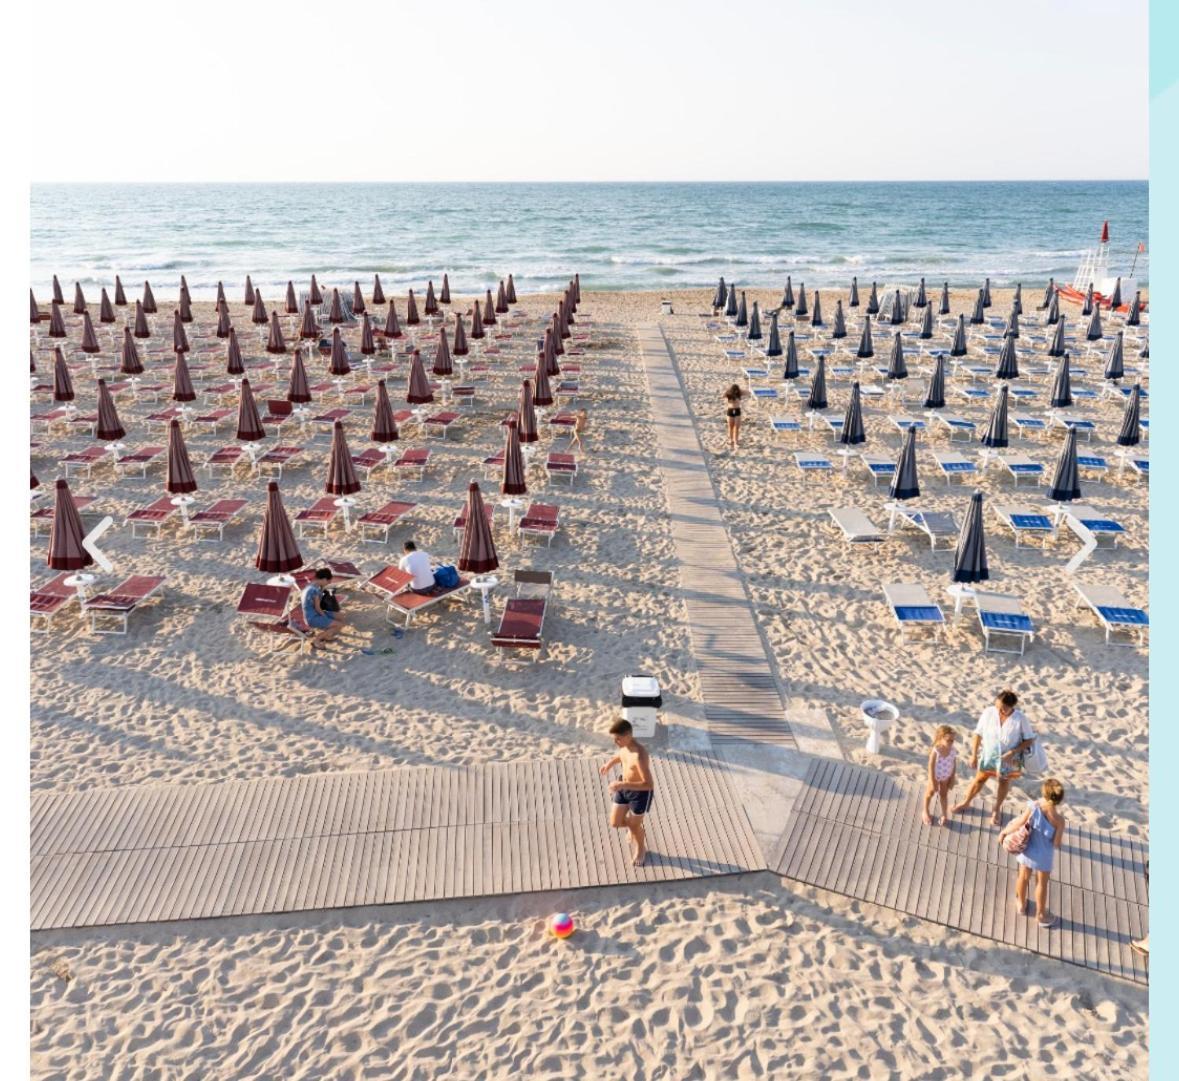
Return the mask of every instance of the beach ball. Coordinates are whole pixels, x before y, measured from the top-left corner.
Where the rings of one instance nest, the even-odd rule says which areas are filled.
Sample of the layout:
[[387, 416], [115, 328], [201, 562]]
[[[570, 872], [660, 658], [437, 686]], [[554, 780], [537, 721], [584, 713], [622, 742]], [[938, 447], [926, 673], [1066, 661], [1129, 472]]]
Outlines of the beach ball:
[[574, 923], [572, 917], [566, 913], [557, 913], [550, 918], [548, 930], [550, 934], [559, 939], [564, 939], [570, 936], [574, 930]]

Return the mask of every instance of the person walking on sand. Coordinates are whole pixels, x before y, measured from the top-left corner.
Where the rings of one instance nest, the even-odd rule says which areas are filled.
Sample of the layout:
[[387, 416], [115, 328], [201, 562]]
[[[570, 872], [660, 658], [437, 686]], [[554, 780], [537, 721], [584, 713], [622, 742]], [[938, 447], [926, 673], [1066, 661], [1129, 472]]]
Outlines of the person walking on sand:
[[742, 413], [740, 404], [743, 396], [743, 392], [740, 386], [734, 382], [723, 394], [726, 403], [725, 416], [726, 416], [729, 447], [730, 451], [736, 451], [738, 447]]
[[654, 787], [649, 754], [646, 748], [634, 738], [631, 722], [621, 719], [612, 724], [609, 731], [619, 752], [600, 768], [600, 775], [605, 776], [617, 765], [621, 765], [622, 779], [610, 783], [609, 789], [612, 794], [610, 825], [616, 829], [628, 829], [634, 866], [642, 866], [647, 854], [644, 817], [653, 803]]
[[1022, 756], [1035, 742], [1035, 733], [1023, 712], [1017, 708], [1018, 696], [1009, 689], [1001, 692], [992, 705], [983, 710], [973, 736], [970, 767], [977, 772], [963, 800], [953, 808], [953, 814], [958, 814], [966, 810], [991, 777], [997, 778], [997, 789], [991, 823], [997, 826], [1001, 824], [1002, 807], [1012, 783], [1022, 775]]
[[939, 797], [941, 809], [941, 825], [948, 825], [951, 813], [948, 806], [949, 794], [956, 780], [957, 749], [955, 745], [958, 733], [951, 725], [943, 724], [936, 729], [929, 755], [927, 771], [928, 779], [922, 802], [922, 817], [925, 825], [932, 825], [929, 805], [935, 794]]
[[1050, 875], [1053, 869], [1055, 850], [1060, 849], [1067, 822], [1058, 809], [1064, 798], [1063, 784], [1055, 778], [1047, 778], [1041, 786], [1041, 798], [1037, 801], [1029, 801], [1024, 811], [1001, 831], [998, 842], [1002, 845], [1009, 838], [1019, 838], [1014, 842], [1017, 846], [1026, 827], [1026, 841], [1021, 849], [1016, 848], [1019, 867], [1015, 889], [1015, 902], [1017, 915], [1026, 915], [1028, 886], [1032, 871], [1036, 874], [1035, 896], [1036, 908], [1035, 914], [1039, 928], [1050, 929], [1057, 921], [1049, 914], [1048, 901]]

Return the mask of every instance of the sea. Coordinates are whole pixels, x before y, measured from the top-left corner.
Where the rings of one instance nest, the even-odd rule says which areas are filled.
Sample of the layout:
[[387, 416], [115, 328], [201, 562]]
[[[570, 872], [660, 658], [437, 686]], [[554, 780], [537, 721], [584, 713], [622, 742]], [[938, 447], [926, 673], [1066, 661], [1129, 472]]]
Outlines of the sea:
[[69, 291], [76, 280], [91, 294], [120, 274], [127, 288], [148, 279], [159, 299], [174, 299], [183, 273], [194, 299], [211, 299], [219, 281], [235, 296], [249, 273], [255, 285], [276, 299], [290, 279], [302, 286], [314, 271], [322, 285], [370, 284], [377, 273], [386, 291], [401, 291], [447, 275], [456, 293], [482, 291], [512, 272], [518, 292], [560, 289], [576, 271], [590, 290], [669, 290], [712, 286], [719, 277], [748, 287], [781, 287], [789, 274], [793, 281], [840, 288], [852, 279], [902, 285], [924, 277], [955, 286], [1022, 283], [1034, 290], [1052, 276], [1070, 283], [1084, 251], [1095, 245], [1106, 220], [1111, 234], [1111, 272], [1129, 275], [1132, 264], [1140, 285], [1148, 284], [1149, 252], [1137, 253], [1149, 230], [1147, 181], [1012, 182], [598, 183], [478, 183], [36, 184], [31, 189], [31, 285], [39, 301], [47, 297], [53, 273]]

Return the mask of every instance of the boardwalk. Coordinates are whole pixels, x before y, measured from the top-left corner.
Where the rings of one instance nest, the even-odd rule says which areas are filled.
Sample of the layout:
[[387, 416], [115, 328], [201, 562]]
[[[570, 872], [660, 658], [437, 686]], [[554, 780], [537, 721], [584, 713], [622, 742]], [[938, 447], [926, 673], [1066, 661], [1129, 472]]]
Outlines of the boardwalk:
[[[1058, 856], [1049, 903], [1061, 922], [1054, 931], [1038, 930], [1034, 918], [1016, 916], [1012, 900], [1016, 863], [996, 843], [997, 831], [988, 824], [992, 806], [981, 801], [949, 829], [924, 827], [919, 818], [919, 786], [902, 786], [884, 773], [826, 760], [813, 762], [790, 822], [787, 843], [777, 870], [786, 877], [1045, 955], [1145, 984], [1147, 966], [1129, 947], [1130, 940], [1144, 934], [1147, 926], [1146, 853], [1142, 843], [1101, 831], [1070, 827]], [[1011, 813], [1019, 806], [1009, 798], [1008, 808]]]
[[700, 674], [703, 702], [713, 743], [735, 740], [796, 746], [786, 719], [784, 700], [773, 673], [730, 542], [673, 358], [658, 326], [641, 330], [639, 342], [650, 391], [662, 474], [685, 598], [693, 651]]
[[31, 811], [31, 920], [33, 930], [393, 903], [695, 878], [764, 869], [765, 863], [725, 774], [709, 756], [674, 754], [655, 759], [657, 793], [647, 829], [652, 854], [644, 868], [631, 867], [624, 833], [608, 828], [608, 783], [597, 774], [598, 758], [460, 767], [415, 767], [188, 786], [135, 786], [33, 796]]

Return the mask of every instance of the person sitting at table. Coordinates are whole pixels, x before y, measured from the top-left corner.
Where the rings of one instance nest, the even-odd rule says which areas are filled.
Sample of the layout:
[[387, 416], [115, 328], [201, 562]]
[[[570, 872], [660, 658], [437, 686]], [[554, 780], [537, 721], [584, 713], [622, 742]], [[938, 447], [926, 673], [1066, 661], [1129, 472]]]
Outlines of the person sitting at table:
[[435, 581], [430, 558], [426, 552], [418, 550], [414, 541], [408, 539], [403, 546], [404, 555], [400, 559], [398, 566], [401, 571], [411, 574], [412, 578], [410, 588], [413, 592], [421, 594], [431, 594], [435, 586]]

